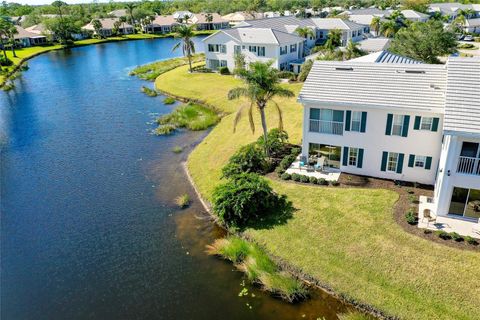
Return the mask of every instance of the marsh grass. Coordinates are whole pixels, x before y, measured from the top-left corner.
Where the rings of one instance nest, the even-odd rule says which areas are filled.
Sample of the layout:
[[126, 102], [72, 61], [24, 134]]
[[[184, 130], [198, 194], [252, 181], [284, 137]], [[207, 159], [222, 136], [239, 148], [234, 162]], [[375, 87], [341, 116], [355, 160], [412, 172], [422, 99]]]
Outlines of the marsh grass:
[[[184, 57], [176, 58], [165, 60], [155, 62], [137, 67], [130, 72], [129, 75], [138, 77], [141, 79], [149, 81], [154, 81], [160, 75], [166, 72], [181, 66], [188, 64], [188, 59]], [[197, 54], [192, 57], [192, 62], [198, 62], [204, 60], [204, 54]]]
[[239, 270], [245, 273], [248, 279], [253, 283], [257, 283], [265, 290], [289, 302], [301, 300], [306, 298], [308, 294], [307, 290], [303, 283], [289, 274], [285, 272], [280, 271], [276, 265], [259, 246], [235, 236], [231, 236], [223, 239], [218, 239], [211, 245], [207, 246], [207, 253], [211, 255], [217, 255], [227, 260], [231, 260]]
[[339, 320], [373, 320], [374, 318], [368, 315], [363, 314], [358, 312], [352, 312], [354, 311], [346, 313], [339, 314], [337, 315]]
[[155, 97], [159, 94], [156, 91], [145, 86], [142, 86], [141, 89], [142, 92], [151, 97]]
[[162, 116], [157, 119], [157, 123], [159, 124], [159, 128], [165, 126], [171, 126], [175, 128], [186, 128], [190, 130], [195, 131], [204, 130], [215, 124], [219, 121], [219, 117], [216, 112], [210, 109], [200, 105], [189, 103], [190, 104], [183, 105], [175, 109], [172, 113]]
[[168, 124], [159, 126], [154, 130], [153, 131], [155, 135], [167, 135], [171, 134], [176, 130], [176, 126]]
[[173, 104], [177, 101], [174, 98], [170, 97], [166, 97], [163, 101], [164, 104], [169, 105]]
[[179, 146], [176, 146], [172, 148], [172, 152], [177, 153], [181, 153], [183, 150], [183, 148]]
[[181, 208], [185, 208], [189, 206], [190, 202], [190, 198], [188, 194], [184, 194], [179, 196], [175, 199], [175, 203]]

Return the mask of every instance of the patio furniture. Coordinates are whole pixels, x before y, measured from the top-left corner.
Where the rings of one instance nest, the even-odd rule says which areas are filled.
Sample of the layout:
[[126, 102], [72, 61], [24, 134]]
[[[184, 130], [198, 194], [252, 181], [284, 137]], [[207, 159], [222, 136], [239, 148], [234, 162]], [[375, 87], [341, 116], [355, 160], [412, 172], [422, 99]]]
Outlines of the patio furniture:
[[423, 219], [427, 219], [427, 229], [430, 222], [434, 222], [436, 219], [437, 218], [433, 217], [430, 209], [424, 209], [423, 212], [423, 217], [422, 222], [423, 220]]
[[307, 158], [304, 156], [300, 156], [299, 166], [299, 170], [302, 170], [303, 167], [306, 167], [307, 163]]
[[322, 171], [324, 167], [325, 162], [325, 158], [323, 157], [317, 159], [317, 163], [314, 166], [315, 171]]

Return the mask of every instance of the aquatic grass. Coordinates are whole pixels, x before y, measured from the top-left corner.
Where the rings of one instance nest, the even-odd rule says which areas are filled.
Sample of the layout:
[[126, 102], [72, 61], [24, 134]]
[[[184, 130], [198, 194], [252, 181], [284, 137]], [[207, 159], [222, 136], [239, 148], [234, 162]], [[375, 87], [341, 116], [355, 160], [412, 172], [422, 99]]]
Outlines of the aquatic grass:
[[151, 97], [155, 97], [159, 94], [156, 91], [145, 86], [142, 86], [141, 88], [141, 92], [142, 92]]
[[172, 152], [177, 153], [181, 153], [183, 150], [183, 148], [179, 146], [175, 146], [174, 148], [173, 146]]
[[157, 123], [160, 125], [171, 125], [177, 128], [186, 128], [190, 130], [195, 131], [204, 130], [215, 124], [219, 121], [219, 117], [216, 112], [206, 107], [197, 104], [189, 103], [190, 104], [183, 105], [175, 109], [172, 113], [162, 116], [157, 119]]
[[153, 131], [155, 135], [168, 135], [174, 133], [175, 129], [176, 131], [176, 125], [166, 124], [165, 125], [161, 125], [159, 126], [154, 130]]
[[351, 312], [339, 314], [337, 315], [339, 320], [373, 320], [374, 318], [368, 315], [357, 312], [351, 311]]
[[173, 104], [177, 101], [174, 98], [170, 97], [166, 97], [163, 101], [164, 104], [169, 105]]
[[236, 236], [231, 236], [222, 239], [218, 239], [211, 245], [207, 246], [207, 253], [211, 255], [215, 255], [223, 257], [224, 259], [232, 261], [237, 268], [244, 273], [251, 282], [259, 284], [263, 289], [289, 302], [297, 301], [306, 298], [308, 293], [306, 288], [302, 282], [285, 272], [279, 271], [277, 266], [259, 246]]
[[[184, 57], [180, 57], [166, 60], [158, 61], [137, 67], [130, 72], [129, 75], [138, 77], [141, 79], [149, 81], [154, 81], [160, 75], [166, 72], [181, 66], [188, 64], [188, 59]], [[204, 54], [195, 54], [192, 58], [192, 62], [199, 62], [204, 60]]]
[[175, 199], [175, 203], [181, 208], [187, 208], [190, 203], [190, 198], [188, 194], [185, 194], [181, 195], [176, 198]]

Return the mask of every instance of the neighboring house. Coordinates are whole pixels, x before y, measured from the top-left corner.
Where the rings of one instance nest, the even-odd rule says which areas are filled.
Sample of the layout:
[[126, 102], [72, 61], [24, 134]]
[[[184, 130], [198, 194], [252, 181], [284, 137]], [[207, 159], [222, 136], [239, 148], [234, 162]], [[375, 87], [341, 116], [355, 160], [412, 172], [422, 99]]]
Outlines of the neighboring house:
[[119, 10], [115, 10], [108, 13], [109, 15], [114, 17], [119, 18], [123, 16], [125, 16], [125, 18], [128, 14], [126, 9], [117, 9]]
[[464, 31], [468, 33], [473, 33], [480, 34], [480, 18], [476, 18], [472, 19], [468, 19], [465, 21], [465, 25], [463, 27]]
[[199, 14], [194, 14], [194, 17], [192, 22], [196, 24], [197, 31], [198, 30], [215, 30], [226, 29], [230, 27], [229, 21], [222, 18], [219, 14], [215, 13], [210, 13], [212, 20], [208, 22], [207, 18], [209, 14], [207, 13], [197, 13]]
[[348, 15], [349, 20], [362, 25], [366, 26], [370, 26], [373, 18], [378, 17], [382, 18], [388, 13], [384, 10], [381, 10], [377, 8], [368, 8], [366, 9], [348, 10], [344, 12]]
[[[102, 27], [99, 32], [101, 36], [106, 37], [111, 36], [113, 35], [114, 23], [119, 19], [115, 18], [106, 18], [102, 19], [97, 19], [101, 22]], [[120, 34], [130, 34], [134, 33], [134, 27], [131, 25], [127, 23], [121, 23], [119, 27], [118, 32]], [[93, 34], [96, 34], [95, 27], [94, 29], [93, 25], [91, 21], [90, 23], [86, 25], [81, 29], [91, 32], [93, 32]]]
[[282, 70], [288, 70], [290, 67], [290, 62], [303, 57], [303, 51], [304, 39], [295, 35], [277, 30], [266, 28], [255, 28], [245, 27], [225, 30], [222, 30], [204, 39], [206, 62], [206, 67], [215, 70], [221, 67], [227, 67], [232, 72], [235, 68], [235, 54], [243, 54], [247, 64], [256, 61], [260, 61], [264, 62], [273, 61], [273, 67]]
[[351, 40], [354, 42], [360, 41], [364, 38], [364, 34], [369, 32], [369, 28], [367, 26], [361, 25], [352, 21], [339, 19], [340, 18], [311, 18], [312, 22], [315, 24], [316, 28], [317, 39], [323, 42], [328, 38], [328, 33], [334, 29], [342, 30], [341, 45], [344, 46]]
[[263, 18], [263, 14], [254, 12], [235, 12], [222, 16], [223, 19], [229, 22], [230, 25], [234, 26], [244, 21]]
[[474, 13], [470, 18], [480, 17], [480, 4], [464, 4], [454, 2], [450, 3], [431, 3], [429, 6], [428, 11], [431, 15], [438, 11], [441, 15], [449, 17], [449, 22], [453, 21], [457, 16], [460, 10], [472, 10]]
[[385, 52], [372, 54], [369, 60], [365, 57], [344, 62], [316, 61], [297, 99], [304, 105], [302, 156], [325, 155], [327, 162], [328, 170], [387, 179], [435, 185], [434, 197], [426, 201], [434, 217], [455, 220], [451, 225], [461, 224], [471, 231], [457, 230], [466, 234], [472, 234], [472, 227], [478, 226], [480, 212], [480, 58], [449, 58], [445, 65], [435, 65], [425, 64]]
[[[406, 19], [411, 21], [414, 22], [426, 22], [428, 19], [429, 21], [430, 16], [426, 14], [412, 10], [402, 10], [400, 11]], [[395, 11], [393, 10], [389, 10], [389, 14], [386, 15], [385, 18], [386, 17], [393, 12]]]
[[[55, 39], [55, 34], [54, 34], [50, 31], [46, 29], [45, 25], [43, 23], [39, 23], [41, 24], [34, 25], [24, 29], [28, 31], [36, 34], [39, 35], [50, 37], [50, 39]], [[74, 40], [80, 40], [85, 38], [85, 34], [79, 33], [72, 33], [71, 35]]]
[[175, 27], [181, 25], [179, 24], [177, 19], [170, 15], [171, 16], [155, 16], [155, 18], [151, 24], [144, 26], [144, 31], [150, 33], [169, 33], [173, 31]]
[[382, 51], [387, 49], [390, 47], [391, 39], [389, 38], [367, 38], [369, 39], [362, 40], [358, 42], [359, 48], [363, 51], [370, 53]]
[[25, 47], [40, 45], [43, 45], [47, 43], [47, 39], [46, 36], [31, 32], [19, 26], [15, 25], [15, 27], [17, 30], [17, 34], [13, 35], [15, 40], [20, 46]]

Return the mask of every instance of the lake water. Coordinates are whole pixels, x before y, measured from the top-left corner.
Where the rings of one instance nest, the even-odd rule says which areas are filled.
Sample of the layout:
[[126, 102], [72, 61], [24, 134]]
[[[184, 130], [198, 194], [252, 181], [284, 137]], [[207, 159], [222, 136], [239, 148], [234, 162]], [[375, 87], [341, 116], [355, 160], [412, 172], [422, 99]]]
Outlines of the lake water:
[[[162, 104], [163, 97], [150, 98], [139, 91], [147, 83], [128, 76], [129, 70], [138, 65], [179, 55], [171, 52], [175, 39], [157, 39], [103, 44], [47, 53], [29, 61], [30, 70], [16, 81], [16, 90], [0, 94], [1, 208], [1, 319], [290, 319], [335, 319], [338, 312], [346, 311], [346, 307], [322, 292], [314, 291], [312, 300], [299, 304], [289, 305], [247, 285], [248, 291], [256, 296], [238, 297], [244, 278], [230, 264], [205, 254], [205, 245], [222, 236], [222, 231], [212, 225], [184, 175], [181, 164], [189, 152], [208, 132], [184, 132], [166, 137], [158, 137], [150, 134], [156, 116], [169, 112], [175, 107]], [[187, 210], [178, 210], [174, 203], [174, 197], [187, 192], [194, 200]], [[174, 146], [185, 147], [184, 153], [175, 154], [171, 151]], [[201, 49], [200, 40], [196, 39], [197, 47]]]

